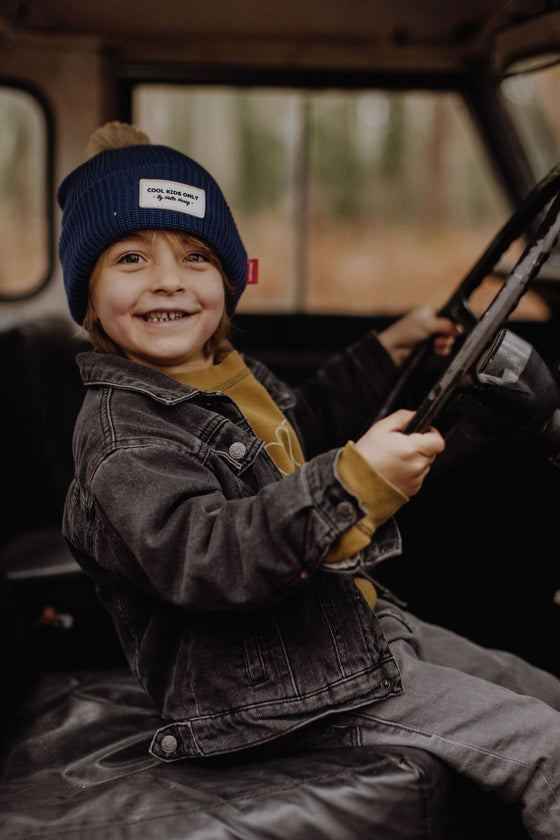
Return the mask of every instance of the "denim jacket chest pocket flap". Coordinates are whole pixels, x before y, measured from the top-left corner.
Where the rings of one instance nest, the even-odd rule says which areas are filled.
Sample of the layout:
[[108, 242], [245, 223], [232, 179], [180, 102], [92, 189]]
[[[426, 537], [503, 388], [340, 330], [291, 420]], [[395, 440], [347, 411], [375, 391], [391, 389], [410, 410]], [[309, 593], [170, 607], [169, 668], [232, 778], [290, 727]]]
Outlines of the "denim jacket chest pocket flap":
[[253, 434], [244, 418], [242, 423], [236, 423], [216, 413], [201, 431], [200, 438], [206, 445], [211, 454], [225, 461], [236, 474], [240, 475], [252, 467], [257, 457], [264, 447], [264, 443]]

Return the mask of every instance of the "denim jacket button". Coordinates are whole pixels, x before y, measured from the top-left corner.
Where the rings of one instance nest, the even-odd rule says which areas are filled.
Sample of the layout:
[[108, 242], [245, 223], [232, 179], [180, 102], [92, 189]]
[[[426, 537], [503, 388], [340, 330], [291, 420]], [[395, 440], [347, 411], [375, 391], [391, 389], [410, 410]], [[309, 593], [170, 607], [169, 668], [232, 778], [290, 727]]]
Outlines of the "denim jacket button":
[[247, 450], [245, 445], [241, 442], [234, 442], [229, 448], [229, 453], [231, 457], [237, 460], [242, 459], [245, 455]]
[[352, 503], [347, 501], [343, 501], [338, 504], [336, 508], [336, 515], [339, 521], [346, 523], [353, 521], [354, 517], [354, 509]]
[[172, 735], [166, 735], [162, 738], [160, 746], [163, 752], [167, 754], [171, 754], [177, 751], [178, 743], [176, 737]]

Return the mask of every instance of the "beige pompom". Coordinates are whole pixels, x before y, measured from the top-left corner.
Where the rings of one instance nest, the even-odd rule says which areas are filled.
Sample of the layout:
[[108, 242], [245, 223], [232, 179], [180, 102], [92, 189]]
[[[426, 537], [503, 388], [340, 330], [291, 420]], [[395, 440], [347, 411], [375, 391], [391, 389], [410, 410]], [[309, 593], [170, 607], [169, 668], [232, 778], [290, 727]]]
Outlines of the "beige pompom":
[[90, 158], [104, 150], [118, 148], [140, 144], [151, 144], [147, 135], [132, 125], [116, 121], [106, 123], [95, 131], [90, 138], [86, 150], [86, 157]]

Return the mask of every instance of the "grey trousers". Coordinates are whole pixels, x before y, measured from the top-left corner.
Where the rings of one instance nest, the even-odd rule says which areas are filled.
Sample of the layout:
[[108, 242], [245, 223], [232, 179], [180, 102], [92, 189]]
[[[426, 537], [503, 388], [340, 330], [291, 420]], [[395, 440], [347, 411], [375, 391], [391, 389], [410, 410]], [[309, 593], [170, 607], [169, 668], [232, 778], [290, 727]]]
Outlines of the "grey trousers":
[[560, 840], [560, 680], [505, 652], [484, 649], [453, 633], [422, 621], [391, 603], [381, 600], [375, 608], [390, 647], [400, 667], [404, 690], [402, 694], [368, 705], [355, 712], [339, 715], [312, 727], [307, 739], [307, 748], [332, 745], [338, 731], [340, 744], [383, 745], [418, 747], [430, 752], [485, 789], [493, 791], [505, 801], [519, 804], [524, 825], [533, 840]]

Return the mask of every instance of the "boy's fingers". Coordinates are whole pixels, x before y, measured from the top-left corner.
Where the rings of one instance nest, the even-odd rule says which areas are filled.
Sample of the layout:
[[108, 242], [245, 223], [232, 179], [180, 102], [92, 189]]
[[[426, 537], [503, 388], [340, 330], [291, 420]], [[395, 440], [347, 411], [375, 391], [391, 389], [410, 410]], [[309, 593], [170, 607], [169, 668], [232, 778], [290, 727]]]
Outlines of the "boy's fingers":
[[418, 450], [424, 457], [434, 457], [445, 449], [445, 442], [442, 436], [434, 427], [431, 427], [423, 433], [414, 433], [417, 438], [417, 446]]
[[388, 428], [394, 431], [404, 431], [414, 415], [415, 412], [407, 409], [399, 409], [378, 422], [382, 423], [385, 421]]
[[457, 336], [463, 333], [463, 327], [459, 324], [451, 319], [445, 318], [437, 318], [440, 325], [438, 331], [443, 334], [448, 336], [453, 337]]

